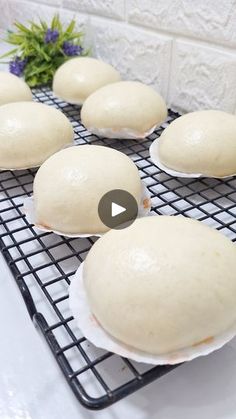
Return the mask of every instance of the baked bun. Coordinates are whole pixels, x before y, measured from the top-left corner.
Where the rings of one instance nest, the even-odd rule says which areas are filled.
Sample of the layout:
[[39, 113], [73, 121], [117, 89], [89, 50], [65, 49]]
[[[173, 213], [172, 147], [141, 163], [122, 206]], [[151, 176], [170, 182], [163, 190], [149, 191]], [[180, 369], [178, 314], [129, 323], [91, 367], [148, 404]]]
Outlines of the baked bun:
[[166, 105], [162, 97], [152, 88], [142, 83], [133, 81], [121, 81], [104, 87], [98, 90], [89, 97], [85, 102], [81, 111], [81, 119], [84, 126], [92, 133], [110, 138], [144, 138], [153, 131], [156, 127], [164, 121], [167, 115], [167, 110]]
[[114, 337], [125, 344], [150, 354], [166, 354], [213, 340], [218, 335], [234, 326], [236, 321], [236, 246], [222, 234], [198, 221], [183, 217], [169, 216], [154, 216], [138, 219], [128, 228], [121, 230], [111, 230], [95, 243], [87, 255], [83, 269], [83, 278], [88, 301], [92, 312], [102, 327]]
[[119, 72], [110, 65], [102, 61], [89, 57], [77, 57], [70, 60], [61, 65], [55, 73], [53, 81], [53, 92], [59, 97], [72, 104], [82, 104], [88, 96], [101, 87], [105, 85], [119, 81], [121, 78]]
[[26, 101], [31, 101], [32, 99], [32, 94], [30, 89], [28, 85], [22, 80], [18, 77], [10, 73], [6, 72], [0, 72], [0, 105], [2, 105], [13, 102]]
[[196, 173], [212, 177], [224, 177], [236, 174], [236, 116], [225, 112], [214, 110], [205, 110], [190, 113], [180, 117], [171, 123], [164, 131], [158, 140], [156, 140], [156, 145], [152, 144], [152, 149], [153, 157], [158, 152], [160, 162], [168, 168], [185, 173]]
[[0, 169], [18, 169], [35, 167], [39, 166], [50, 156], [57, 151], [61, 149], [67, 144], [72, 143], [74, 135], [73, 129], [71, 124], [64, 114], [56, 109], [40, 103], [32, 102], [18, 102], [4, 105], [0, 107]]
[[63, 150], [50, 157], [41, 167], [36, 175], [34, 183], [34, 195], [36, 224], [43, 226], [52, 230], [68, 234], [85, 234], [102, 233], [110, 229], [100, 221], [98, 213], [98, 207], [100, 200], [104, 194], [114, 189], [122, 189], [132, 194], [139, 205], [141, 198], [141, 183], [138, 170], [132, 160], [123, 153], [107, 147], [91, 145], [82, 145]]

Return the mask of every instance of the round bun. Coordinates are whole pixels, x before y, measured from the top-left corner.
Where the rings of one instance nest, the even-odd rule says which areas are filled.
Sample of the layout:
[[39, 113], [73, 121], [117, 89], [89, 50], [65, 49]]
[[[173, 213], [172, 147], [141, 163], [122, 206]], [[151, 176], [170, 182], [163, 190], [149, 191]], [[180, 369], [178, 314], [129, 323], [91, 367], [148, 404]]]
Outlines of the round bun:
[[74, 135], [72, 126], [68, 119], [61, 112], [54, 108], [46, 105], [34, 102], [18, 102], [4, 105], [0, 107], [0, 169], [20, 169], [40, 166], [47, 158], [57, 151], [61, 149], [67, 144], [72, 142]]
[[[180, 117], [170, 124], [163, 132], [156, 144], [156, 149], [158, 152], [160, 161], [168, 168], [176, 170], [185, 173], [199, 173], [206, 176], [217, 177], [222, 177], [236, 174], [236, 116], [225, 112], [214, 110], [205, 110], [190, 113]], [[152, 152], [155, 153], [155, 147]]]
[[164, 121], [167, 115], [167, 109], [164, 100], [155, 90], [148, 86], [139, 82], [127, 81], [121, 81], [108, 86], [103, 87], [89, 97], [85, 102], [81, 111], [81, 116], [82, 122], [87, 129], [92, 133], [104, 135], [103, 129], [109, 130], [105, 134], [106, 137], [128, 138], [130, 130], [136, 138], [144, 138], [149, 131]]
[[53, 83], [53, 92], [59, 97], [72, 104], [82, 104], [88, 96], [101, 87], [105, 85], [119, 81], [121, 78], [119, 73], [110, 65], [102, 61], [88, 57], [79, 57], [71, 59], [59, 67], [54, 76]]
[[61, 232], [67, 234], [102, 233], [110, 229], [99, 220], [98, 209], [99, 202], [105, 193], [114, 189], [124, 189], [133, 195], [139, 205], [141, 198], [141, 182], [137, 168], [130, 158], [124, 154], [116, 150], [101, 146], [89, 145], [83, 145], [62, 150], [51, 157], [42, 165], [36, 175], [34, 183], [34, 192], [36, 223], [52, 230]]
[[83, 278], [89, 304], [92, 312], [106, 331], [123, 343], [150, 354], [166, 354], [211, 341], [214, 337], [236, 325], [236, 247], [230, 240], [217, 231], [195, 220], [172, 216], [156, 216], [138, 219], [128, 228], [121, 230], [111, 230], [94, 244], [85, 260], [83, 271]]
[[18, 77], [10, 73], [4, 72], [0, 72], [0, 105], [2, 105], [13, 102], [26, 101], [31, 101], [32, 99], [32, 94], [30, 89], [28, 85], [22, 80]]

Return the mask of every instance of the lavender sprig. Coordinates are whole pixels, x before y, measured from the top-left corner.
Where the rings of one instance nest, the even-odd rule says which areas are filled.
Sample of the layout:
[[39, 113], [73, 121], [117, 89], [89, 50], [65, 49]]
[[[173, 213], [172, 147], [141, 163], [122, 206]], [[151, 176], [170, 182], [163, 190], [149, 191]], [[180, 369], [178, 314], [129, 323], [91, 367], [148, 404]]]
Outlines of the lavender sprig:
[[73, 43], [66, 41], [63, 44], [62, 48], [64, 52], [67, 56], [77, 56], [82, 54], [83, 50], [83, 48], [82, 47], [78, 45], [74, 45]]
[[46, 44], [50, 43], [54, 43], [58, 40], [59, 34], [58, 30], [54, 30], [49, 28], [50, 29], [46, 29], [48, 30], [46, 31], [44, 40]]
[[22, 75], [27, 62], [27, 60], [26, 59], [22, 60], [21, 61], [20, 57], [15, 57], [15, 59], [11, 61], [10, 61], [9, 65], [9, 69], [11, 73], [15, 75], [20, 77]]
[[8, 30], [5, 41], [10, 44], [14, 45], [14, 49], [0, 57], [0, 58], [11, 57], [8, 63], [10, 72], [18, 76], [23, 76], [30, 87], [41, 85], [50, 85], [52, 81], [54, 74], [58, 67], [73, 56], [83, 56], [88, 55], [88, 51], [84, 50], [82, 44], [83, 32], [77, 32], [75, 28], [76, 23], [73, 19], [65, 29], [60, 20], [59, 15], [55, 15], [49, 25], [42, 20], [38, 23], [32, 22], [27, 26], [17, 22], [15, 24], [16, 31]]

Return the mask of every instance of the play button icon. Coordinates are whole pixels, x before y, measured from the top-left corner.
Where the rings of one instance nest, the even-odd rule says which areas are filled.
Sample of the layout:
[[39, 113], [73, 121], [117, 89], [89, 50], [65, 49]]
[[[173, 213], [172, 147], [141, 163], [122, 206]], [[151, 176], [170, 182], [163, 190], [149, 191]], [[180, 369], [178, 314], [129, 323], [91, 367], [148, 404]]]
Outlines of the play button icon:
[[124, 212], [125, 210], [126, 212], [126, 208], [123, 207], [113, 202], [112, 203], [112, 217], [116, 216]]
[[98, 209], [98, 213], [101, 220], [105, 225], [111, 229], [120, 229], [125, 228], [132, 224], [137, 217], [138, 213], [138, 206], [135, 198], [128, 192], [124, 190], [120, 189], [116, 189], [108, 192], [102, 197], [99, 203]]

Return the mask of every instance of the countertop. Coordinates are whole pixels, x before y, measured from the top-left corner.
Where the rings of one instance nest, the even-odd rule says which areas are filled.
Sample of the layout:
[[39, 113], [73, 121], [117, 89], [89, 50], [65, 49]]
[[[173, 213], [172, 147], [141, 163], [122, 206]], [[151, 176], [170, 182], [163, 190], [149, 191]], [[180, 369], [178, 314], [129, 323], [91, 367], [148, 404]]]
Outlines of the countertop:
[[80, 418], [127, 419], [236, 419], [236, 338], [222, 349], [210, 355], [185, 364], [172, 372], [127, 398], [104, 410], [95, 412], [89, 411], [80, 406], [67, 384], [49, 350], [31, 321], [29, 317], [18, 289], [4, 259], [0, 256], [1, 287], [0, 298], [0, 334], [1, 338], [0, 357], [0, 419], [76, 419]]

